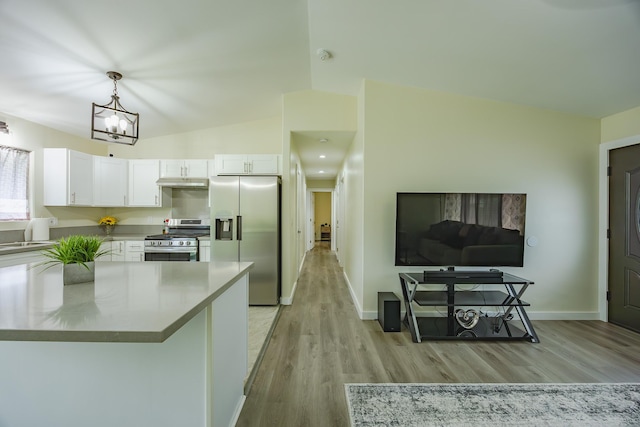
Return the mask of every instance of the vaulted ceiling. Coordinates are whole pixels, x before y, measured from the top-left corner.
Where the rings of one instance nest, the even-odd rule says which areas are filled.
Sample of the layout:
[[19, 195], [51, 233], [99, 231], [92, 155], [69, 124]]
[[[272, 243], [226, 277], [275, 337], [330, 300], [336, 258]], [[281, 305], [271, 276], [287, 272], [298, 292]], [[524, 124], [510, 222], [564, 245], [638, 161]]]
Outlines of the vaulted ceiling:
[[[145, 138], [272, 117], [280, 114], [282, 93], [310, 89], [355, 95], [364, 78], [528, 105], [594, 117], [603, 117], [640, 105], [640, 0], [267, 0], [127, 0], [1, 0], [0, 5], [0, 120], [3, 112], [80, 136], [89, 137], [91, 102], [108, 103], [113, 85], [104, 72], [115, 69], [125, 76], [117, 85], [124, 108], [141, 114], [140, 137]], [[322, 62], [316, 51], [326, 48], [333, 57]]]

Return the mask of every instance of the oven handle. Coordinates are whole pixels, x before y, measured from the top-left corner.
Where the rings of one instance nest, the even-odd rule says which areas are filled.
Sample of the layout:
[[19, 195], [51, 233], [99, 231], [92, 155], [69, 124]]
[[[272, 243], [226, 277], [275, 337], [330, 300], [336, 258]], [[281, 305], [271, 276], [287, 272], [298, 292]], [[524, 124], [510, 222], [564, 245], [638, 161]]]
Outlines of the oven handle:
[[242, 216], [237, 216], [237, 240], [242, 240]]
[[173, 253], [177, 252], [178, 253], [197, 253], [197, 246], [191, 247], [165, 247], [149, 246], [145, 246], [144, 253]]

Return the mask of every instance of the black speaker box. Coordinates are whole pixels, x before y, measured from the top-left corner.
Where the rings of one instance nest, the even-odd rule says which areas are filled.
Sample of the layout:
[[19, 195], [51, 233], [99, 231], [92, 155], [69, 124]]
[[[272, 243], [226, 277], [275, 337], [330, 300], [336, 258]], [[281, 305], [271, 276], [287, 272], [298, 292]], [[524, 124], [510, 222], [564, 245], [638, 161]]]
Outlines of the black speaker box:
[[378, 320], [384, 332], [400, 332], [401, 328], [400, 305], [400, 299], [392, 292], [378, 292]]

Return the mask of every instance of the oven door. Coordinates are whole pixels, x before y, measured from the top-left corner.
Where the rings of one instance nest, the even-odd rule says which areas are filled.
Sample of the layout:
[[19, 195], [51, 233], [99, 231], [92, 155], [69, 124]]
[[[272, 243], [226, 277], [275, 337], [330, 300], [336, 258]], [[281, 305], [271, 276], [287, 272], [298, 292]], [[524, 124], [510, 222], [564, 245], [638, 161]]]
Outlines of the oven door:
[[145, 247], [145, 261], [182, 261], [193, 262], [197, 261], [197, 248], [189, 249], [177, 247], [176, 248], [162, 247]]

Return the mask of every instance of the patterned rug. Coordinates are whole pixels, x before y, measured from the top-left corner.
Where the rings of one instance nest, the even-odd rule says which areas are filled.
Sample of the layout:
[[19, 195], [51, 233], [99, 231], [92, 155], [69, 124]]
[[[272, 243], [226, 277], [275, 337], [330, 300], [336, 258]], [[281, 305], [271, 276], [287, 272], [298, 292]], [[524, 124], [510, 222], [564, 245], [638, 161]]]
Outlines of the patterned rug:
[[351, 423], [352, 427], [389, 426], [415, 427], [438, 426], [608, 426], [640, 426], [640, 384], [496, 384], [345, 384]]

